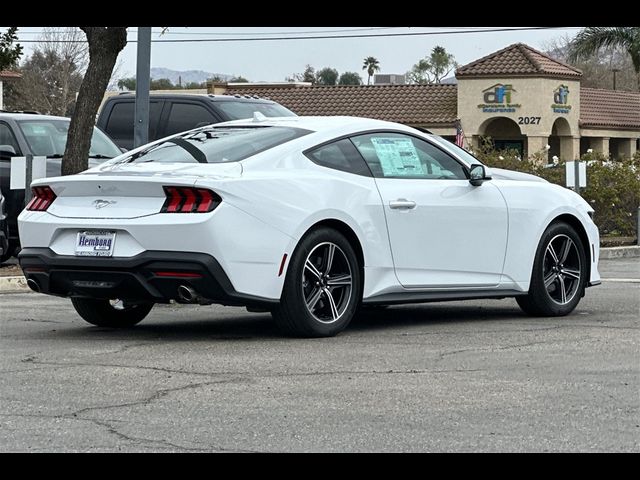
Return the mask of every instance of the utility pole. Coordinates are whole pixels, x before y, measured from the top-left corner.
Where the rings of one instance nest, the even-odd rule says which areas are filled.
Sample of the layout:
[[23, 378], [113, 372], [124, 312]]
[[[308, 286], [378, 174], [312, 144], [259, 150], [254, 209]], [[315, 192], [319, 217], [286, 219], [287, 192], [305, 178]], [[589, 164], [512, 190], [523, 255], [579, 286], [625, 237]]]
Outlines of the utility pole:
[[612, 68], [613, 76], [613, 90], [616, 90], [616, 74], [621, 70], [619, 69], [614, 68], [613, 70]]
[[150, 78], [151, 33], [151, 27], [138, 27], [136, 86], [134, 137], [134, 148], [148, 143], [149, 117], [149, 100]]

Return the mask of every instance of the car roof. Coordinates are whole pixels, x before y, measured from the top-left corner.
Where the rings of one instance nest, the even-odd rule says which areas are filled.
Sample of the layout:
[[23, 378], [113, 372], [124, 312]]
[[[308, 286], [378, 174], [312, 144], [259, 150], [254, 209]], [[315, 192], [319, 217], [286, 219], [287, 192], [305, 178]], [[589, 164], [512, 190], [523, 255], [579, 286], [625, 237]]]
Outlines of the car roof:
[[[169, 93], [156, 93], [150, 92], [150, 97], [166, 100], [167, 99], [201, 99], [216, 102], [237, 101], [249, 103], [259, 103], [274, 104], [274, 101], [267, 99], [249, 95], [221, 95], [207, 94], [185, 93], [177, 93], [173, 94]], [[117, 95], [115, 95], [108, 98], [107, 101], [116, 101], [120, 98], [135, 98], [135, 93], [129, 92], [124, 92]]]
[[0, 112], [0, 119], [25, 120], [65, 120], [69, 121], [71, 118], [65, 117], [36, 114], [29, 113], [9, 112]]

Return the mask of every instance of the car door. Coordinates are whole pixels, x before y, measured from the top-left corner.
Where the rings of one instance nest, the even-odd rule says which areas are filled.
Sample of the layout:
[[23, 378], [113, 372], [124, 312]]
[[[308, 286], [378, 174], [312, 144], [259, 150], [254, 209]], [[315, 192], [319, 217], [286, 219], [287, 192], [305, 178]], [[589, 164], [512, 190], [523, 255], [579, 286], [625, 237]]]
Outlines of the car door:
[[489, 181], [478, 187], [470, 185], [465, 167], [442, 149], [420, 138], [399, 132], [378, 132], [353, 137], [352, 141], [366, 160], [374, 175], [383, 202], [396, 275], [402, 286], [409, 288], [479, 288], [495, 286], [500, 282], [507, 241], [507, 206], [499, 190]]

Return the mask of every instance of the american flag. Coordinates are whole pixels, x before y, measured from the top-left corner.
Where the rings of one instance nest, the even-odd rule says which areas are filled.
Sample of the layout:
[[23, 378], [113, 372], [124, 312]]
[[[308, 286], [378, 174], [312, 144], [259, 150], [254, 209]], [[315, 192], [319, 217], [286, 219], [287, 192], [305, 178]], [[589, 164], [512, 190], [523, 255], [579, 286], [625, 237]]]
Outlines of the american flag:
[[464, 140], [465, 138], [464, 133], [461, 126], [461, 122], [458, 120], [456, 123], [456, 135], [455, 144], [460, 147], [464, 149]]

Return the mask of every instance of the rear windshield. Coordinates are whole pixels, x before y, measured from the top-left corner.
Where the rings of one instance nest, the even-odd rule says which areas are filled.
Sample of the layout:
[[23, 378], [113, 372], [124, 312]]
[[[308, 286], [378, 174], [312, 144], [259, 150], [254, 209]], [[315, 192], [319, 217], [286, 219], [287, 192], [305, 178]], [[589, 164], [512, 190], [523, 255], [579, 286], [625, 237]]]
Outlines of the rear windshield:
[[210, 127], [194, 132], [190, 132], [173, 137], [160, 143], [121, 159], [125, 163], [131, 162], [138, 163], [145, 162], [188, 163], [198, 162], [205, 163], [219, 163], [236, 162], [295, 139], [311, 133], [311, 131], [298, 128], [275, 126], [262, 126], [260, 127]]
[[215, 103], [218, 108], [227, 115], [229, 120], [235, 120], [253, 118], [254, 112], [258, 112], [267, 117], [281, 117], [296, 116], [295, 114], [281, 105], [274, 103], [273, 104], [269, 103], [230, 101], [220, 101]]
[[[69, 119], [40, 119], [36, 120], [27, 120], [17, 121], [33, 154], [37, 156], [58, 157], [62, 157], [65, 149], [70, 121]], [[89, 156], [96, 158], [111, 158], [119, 155], [122, 153], [116, 145], [101, 131], [94, 126], [91, 141]]]

